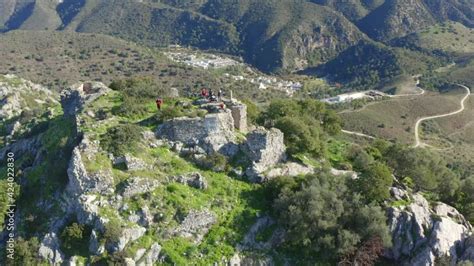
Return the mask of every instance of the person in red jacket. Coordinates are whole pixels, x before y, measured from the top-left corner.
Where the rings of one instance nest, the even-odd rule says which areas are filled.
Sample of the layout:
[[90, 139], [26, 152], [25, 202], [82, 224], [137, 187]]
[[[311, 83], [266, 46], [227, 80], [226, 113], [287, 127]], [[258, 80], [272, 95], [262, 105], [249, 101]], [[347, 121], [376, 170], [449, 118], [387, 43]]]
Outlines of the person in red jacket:
[[158, 110], [161, 110], [161, 107], [163, 103], [163, 100], [160, 98], [159, 97], [156, 101], [156, 105]]

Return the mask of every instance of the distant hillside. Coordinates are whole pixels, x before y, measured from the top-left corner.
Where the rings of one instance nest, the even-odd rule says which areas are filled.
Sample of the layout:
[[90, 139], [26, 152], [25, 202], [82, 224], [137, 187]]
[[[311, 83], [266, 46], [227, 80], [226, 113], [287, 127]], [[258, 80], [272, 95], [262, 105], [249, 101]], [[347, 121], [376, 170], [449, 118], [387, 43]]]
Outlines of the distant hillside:
[[387, 82], [396, 77], [404, 74], [411, 75], [422, 73], [441, 65], [445, 62], [440, 58], [433, 57], [428, 54], [391, 47], [371, 41], [369, 42], [363, 41], [339, 54], [336, 58], [321, 66], [315, 69], [316, 74], [325, 76], [335, 82], [346, 84], [347, 89], [365, 90], [374, 88]]
[[313, 66], [323, 63], [332, 58], [340, 52], [353, 45], [362, 39], [366, 38], [352, 23], [342, 16], [328, 8], [309, 3], [290, 1], [250, 1], [238, 6], [232, 1], [210, 1], [201, 8], [202, 12], [214, 18], [236, 25], [240, 35], [242, 49], [248, 61], [263, 70], [272, 71], [283, 69], [301, 69], [309, 66]]
[[401, 0], [397, 1], [387, 1], [362, 19], [357, 23], [360, 29], [372, 38], [376, 40], [384, 41], [403, 36], [435, 24], [442, 21], [450, 20], [460, 22], [470, 27], [474, 27], [474, 3], [469, 0], [454, 0], [450, 1], [428, 0]]
[[345, 1], [337, 0], [312, 0], [315, 4], [325, 5], [344, 14], [348, 18], [352, 21], [357, 21], [367, 15], [376, 8], [384, 3], [385, 0], [343, 0]]
[[[244, 1], [220, 0], [187, 1], [175, 0], [66, 0], [62, 1], [50, 0], [27, 0], [23, 1], [3, 1], [0, 5], [0, 31], [7, 31], [18, 29], [41, 30], [59, 30], [105, 34], [136, 42], [151, 47], [159, 47], [176, 44], [223, 52], [243, 57], [248, 63], [266, 72], [285, 73], [320, 67], [333, 60], [338, 60], [361, 48], [353, 47], [361, 41], [366, 43], [383, 42], [387, 47], [394, 46], [428, 55], [430, 61], [435, 48], [421, 51], [412, 46], [424, 46], [411, 39], [412, 34], [422, 34], [427, 29], [441, 23], [455, 21], [459, 23], [457, 27], [464, 27], [466, 34], [474, 25], [474, 3], [470, 0], [404, 0], [396, 1], [374, 0], [248, 0]], [[382, 49], [380, 54], [381, 58], [392, 58], [392, 49]], [[372, 66], [366, 65], [362, 62], [355, 64], [361, 69], [372, 69]], [[324, 71], [329, 75], [341, 77], [341, 73]], [[465, 49], [455, 45], [450, 50]], [[323, 69], [338, 70], [329, 65]], [[438, 45], [436, 37], [432, 44]], [[427, 38], [424, 43], [429, 43], [431, 39]], [[394, 39], [403, 42], [396, 44]], [[349, 80], [358, 79], [356, 75]], [[398, 51], [402, 54], [410, 52]], [[421, 64], [412, 60], [417, 65]]]
[[398, 39], [394, 39], [391, 44], [396, 46], [408, 48], [412, 50], [418, 50], [442, 53], [449, 53], [458, 56], [474, 55], [474, 29], [466, 27], [459, 23], [441, 23], [443, 24], [438, 24], [419, 32], [410, 34], [404, 37]]

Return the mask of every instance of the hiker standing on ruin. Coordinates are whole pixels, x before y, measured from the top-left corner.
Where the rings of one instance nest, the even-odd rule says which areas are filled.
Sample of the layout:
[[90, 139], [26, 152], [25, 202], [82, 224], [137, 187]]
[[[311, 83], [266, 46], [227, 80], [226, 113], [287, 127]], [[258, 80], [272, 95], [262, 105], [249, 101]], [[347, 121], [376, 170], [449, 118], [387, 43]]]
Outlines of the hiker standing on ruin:
[[206, 88], [202, 88], [201, 91], [201, 95], [203, 98], [207, 98], [208, 92]]
[[156, 100], [156, 105], [158, 110], [161, 110], [161, 107], [163, 103], [163, 99], [159, 98]]
[[220, 101], [222, 96], [222, 89], [219, 89], [218, 94], [218, 101]]

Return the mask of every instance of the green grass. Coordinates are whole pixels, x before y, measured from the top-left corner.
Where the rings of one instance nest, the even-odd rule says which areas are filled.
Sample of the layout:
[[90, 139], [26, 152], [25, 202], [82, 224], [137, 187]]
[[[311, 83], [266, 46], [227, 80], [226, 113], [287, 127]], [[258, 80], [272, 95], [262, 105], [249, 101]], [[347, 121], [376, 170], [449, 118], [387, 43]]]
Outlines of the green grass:
[[344, 141], [333, 139], [328, 140], [328, 145], [327, 149], [328, 153], [328, 158], [330, 162], [333, 166], [337, 167], [348, 161], [345, 158], [346, 151], [349, 145], [350, 144]]
[[[171, 151], [166, 147], [151, 148], [146, 146], [142, 143], [136, 152], [131, 152], [133, 156], [141, 159], [154, 168], [153, 170], [128, 171], [120, 168], [113, 168], [107, 154], [102, 152], [94, 153], [95, 157], [90, 160], [84, 158], [87, 171], [92, 173], [101, 170], [111, 170], [117, 185], [135, 176], [157, 179], [161, 184], [152, 192], [134, 196], [125, 200], [129, 208], [125, 212], [118, 213], [124, 226], [134, 226], [127, 221], [129, 215], [140, 210], [143, 206], [147, 205], [152, 213], [162, 213], [162, 218], [149, 229], [149, 233], [137, 241], [128, 246], [126, 252], [133, 254], [140, 248], [147, 248], [154, 242], [158, 242], [163, 248], [163, 252], [168, 255], [169, 264], [186, 265], [190, 262], [207, 265], [233, 255], [235, 246], [241, 241], [244, 235], [256, 219], [258, 213], [265, 212], [268, 206], [261, 186], [230, 178], [226, 173], [218, 173], [202, 169]], [[213, 226], [200, 244], [193, 244], [191, 240], [168, 235], [179, 223], [190, 210], [208, 209], [217, 215], [217, 223]], [[118, 123], [136, 123], [142, 119], [146, 119], [151, 113], [142, 117], [131, 118], [117, 117], [117, 123], [105, 123], [86, 117], [86, 114], [81, 114], [85, 122], [83, 128], [90, 139], [96, 139], [100, 134]], [[183, 174], [187, 174], [193, 172], [200, 172], [206, 179], [208, 183], [208, 188], [203, 190], [196, 189], [186, 185], [177, 183], [168, 183], [166, 177]], [[113, 108], [121, 103], [119, 95], [114, 92], [90, 104], [87, 108], [103, 109], [111, 113]], [[116, 210], [104, 207], [100, 211], [102, 215], [119, 221]], [[104, 194], [100, 197], [109, 197]], [[152, 128], [153, 124], [146, 127]]]

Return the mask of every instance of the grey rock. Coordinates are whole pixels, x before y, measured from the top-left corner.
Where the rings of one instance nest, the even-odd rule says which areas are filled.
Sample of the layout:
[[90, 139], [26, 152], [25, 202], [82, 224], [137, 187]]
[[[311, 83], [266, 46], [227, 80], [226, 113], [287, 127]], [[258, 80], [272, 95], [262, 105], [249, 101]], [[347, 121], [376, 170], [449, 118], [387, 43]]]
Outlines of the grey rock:
[[127, 266], [134, 266], [136, 265], [135, 261], [131, 258], [125, 258], [124, 261], [124, 265]]
[[[236, 138], [234, 132], [234, 123], [230, 109], [225, 111], [223, 112], [208, 114], [202, 118], [198, 117], [194, 118], [182, 117], [169, 120], [160, 125], [157, 130], [156, 135], [167, 140], [181, 143], [185, 146], [191, 146], [197, 143], [209, 154], [214, 152], [218, 152], [228, 156], [233, 155], [229, 153], [239, 151], [235, 142]], [[178, 147], [180, 149], [174, 148], [174, 150], [180, 152], [182, 147]]]
[[133, 177], [128, 180], [127, 181], [124, 187], [122, 194], [123, 197], [128, 198], [129, 198], [135, 195], [141, 194], [152, 191], [160, 185], [160, 183], [156, 180], [139, 177]]
[[90, 83], [76, 84], [66, 89], [61, 92], [61, 105], [63, 109], [64, 115], [67, 117], [73, 117], [75, 118], [78, 113], [82, 111], [85, 105], [93, 101], [103, 95], [107, 94], [111, 90], [106, 86], [99, 82], [88, 82]]
[[15, 121], [15, 122], [7, 127], [7, 134], [11, 136], [13, 136], [18, 133], [19, 133], [22, 125], [21, 124], [19, 121]]
[[467, 239], [465, 239], [464, 245], [464, 249], [460, 258], [461, 261], [469, 261], [474, 262], [474, 235], [470, 235]]
[[103, 253], [105, 250], [105, 249], [104, 245], [100, 244], [98, 234], [96, 230], [92, 230], [92, 231], [89, 242], [89, 252], [90, 252], [95, 255], [99, 255]]
[[61, 265], [68, 266], [74, 266], [79, 265], [78, 262], [79, 258], [77, 256], [73, 256], [71, 257]]
[[390, 189], [390, 193], [392, 197], [396, 200], [407, 200], [408, 198], [407, 192], [403, 190], [403, 189], [395, 187], [391, 187]]
[[272, 234], [269, 239], [264, 242], [260, 242], [256, 240], [257, 234], [266, 228], [275, 225], [276, 222], [269, 216], [265, 215], [266, 216], [259, 217], [256, 221], [251, 227], [244, 237], [242, 243], [237, 246], [237, 250], [243, 251], [254, 250], [269, 250], [277, 246], [282, 243], [284, 239], [285, 233], [283, 229], [279, 227], [275, 229], [275, 230]]
[[53, 232], [54, 233], [49, 233], [45, 235], [45, 236], [41, 242], [39, 250], [39, 256], [46, 260], [52, 265], [59, 265], [63, 262], [65, 257], [63, 253], [62, 252], [61, 253], [59, 240], [56, 234]]
[[113, 165], [125, 164], [126, 169], [130, 171], [142, 170], [151, 168], [142, 160], [140, 159], [127, 154], [127, 155], [117, 157], [113, 158], [113, 162], [112, 160]]
[[[386, 251], [385, 256], [395, 260], [404, 265], [433, 265], [437, 257], [449, 256], [453, 265], [463, 256], [462, 251], [468, 249], [466, 246], [466, 240], [472, 227], [456, 209], [448, 205], [438, 202], [432, 209], [424, 197], [420, 194], [414, 194], [411, 198], [412, 202], [409, 206], [393, 207], [389, 208], [388, 212], [389, 228], [392, 233], [393, 247]], [[390, 190], [396, 199], [405, 199], [410, 198], [407, 192], [399, 188]]]
[[148, 227], [152, 224], [154, 219], [148, 207], [148, 206], [144, 205], [138, 212], [139, 217], [138, 224], [139, 224], [144, 227]]
[[138, 239], [144, 235], [146, 231], [146, 229], [138, 226], [139, 227], [126, 228], [122, 230], [121, 235], [116, 243], [110, 243], [105, 247], [108, 251], [113, 253], [118, 252], [123, 250], [127, 244]]
[[247, 135], [247, 140], [242, 149], [247, 156], [252, 162], [252, 166], [246, 170], [246, 174], [252, 182], [262, 182], [266, 180], [264, 172], [277, 164], [286, 160], [286, 148], [283, 139], [283, 134], [280, 130], [273, 128], [268, 130], [262, 127], [259, 127]]
[[276, 265], [272, 258], [268, 256], [247, 254], [245, 255], [239, 253], [235, 253], [228, 262], [227, 265], [230, 266], [271, 266]]
[[208, 210], [196, 211], [198, 210], [191, 210], [180, 225], [174, 232], [176, 235], [187, 238], [193, 239], [195, 243], [199, 243], [207, 232], [208, 232], [211, 226], [217, 222], [217, 218], [216, 215]]
[[345, 170], [341, 170], [333, 168], [331, 168], [330, 171], [331, 174], [337, 176], [341, 176], [341, 175], [345, 176], [349, 176], [352, 179], [357, 179], [359, 174], [353, 171]]
[[142, 266], [146, 266], [153, 265], [158, 261], [160, 257], [161, 247], [158, 243], [155, 242], [150, 248], [146, 254], [138, 261], [137, 265]]
[[306, 175], [314, 172], [314, 168], [297, 163], [293, 162], [289, 162], [277, 167], [276, 167], [272, 169], [265, 175], [267, 179], [269, 179], [280, 176], [291, 176]]
[[146, 249], [142, 248], [140, 249], [138, 249], [135, 254], [134, 261], [137, 262], [141, 259], [146, 252]]
[[67, 186], [67, 191], [75, 195], [77, 195], [91, 192], [106, 193], [112, 193], [114, 185], [112, 176], [110, 172], [100, 171], [96, 173], [89, 174], [86, 169], [83, 163], [81, 154], [80, 150], [77, 146], [73, 151], [72, 155], [67, 172], [69, 178], [69, 182]]
[[179, 183], [186, 184], [192, 187], [199, 189], [206, 189], [208, 186], [206, 179], [199, 173], [198, 172], [194, 172], [189, 174], [176, 176], [171, 177], [171, 180]]

